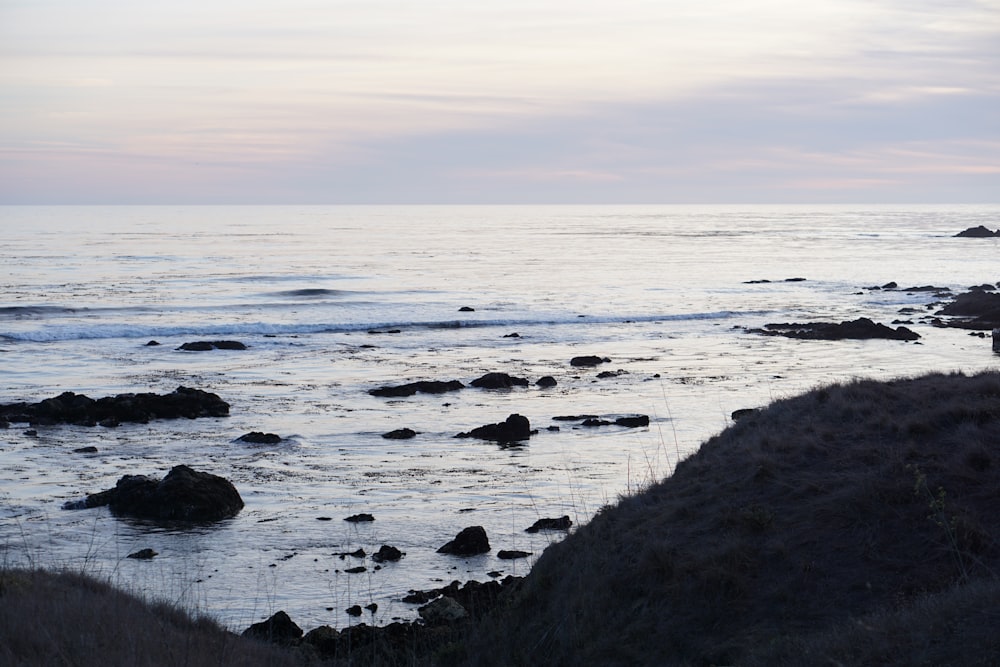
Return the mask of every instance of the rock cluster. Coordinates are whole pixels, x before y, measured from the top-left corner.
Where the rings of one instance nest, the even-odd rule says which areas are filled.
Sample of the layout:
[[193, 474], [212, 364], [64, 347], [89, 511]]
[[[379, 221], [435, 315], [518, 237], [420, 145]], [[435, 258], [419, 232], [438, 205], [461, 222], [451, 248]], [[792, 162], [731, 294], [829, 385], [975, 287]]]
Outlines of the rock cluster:
[[229, 415], [229, 404], [213, 393], [181, 386], [170, 394], [140, 393], [128, 393], [94, 400], [86, 395], [69, 392], [31, 404], [23, 403], [0, 405], [0, 420], [11, 422], [28, 422], [34, 425], [70, 424], [88, 426], [100, 425], [110, 427], [123, 423], [145, 423], [158, 419], [221, 417]]
[[919, 339], [920, 335], [901, 325], [895, 329], [880, 323], [876, 323], [867, 318], [859, 318], [852, 321], [843, 321], [839, 323], [822, 322], [766, 324], [763, 329], [750, 329], [749, 332], [758, 334], [810, 340], [837, 340], [852, 339], [856, 340], [881, 339], [911, 341]]

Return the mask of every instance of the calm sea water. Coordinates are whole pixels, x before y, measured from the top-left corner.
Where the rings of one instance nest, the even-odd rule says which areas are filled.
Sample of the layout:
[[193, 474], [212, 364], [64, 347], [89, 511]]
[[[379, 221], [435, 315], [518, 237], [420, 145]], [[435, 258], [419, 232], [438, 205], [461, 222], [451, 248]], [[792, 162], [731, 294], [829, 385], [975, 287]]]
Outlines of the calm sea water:
[[[569, 515], [578, 526], [621, 495], [670, 473], [676, 462], [729, 423], [728, 414], [833, 381], [997, 367], [989, 341], [915, 323], [919, 344], [884, 341], [811, 342], [753, 336], [742, 329], [770, 322], [853, 319], [862, 315], [889, 324], [904, 307], [926, 311], [933, 296], [863, 288], [888, 283], [964, 288], [998, 280], [999, 240], [952, 238], [968, 226], [1000, 227], [1000, 206], [872, 207], [530, 207], [9, 207], [0, 209], [0, 402], [36, 401], [68, 390], [98, 396], [137, 391], [169, 392], [181, 384], [215, 392], [232, 405], [230, 418], [102, 427], [48, 426], [29, 437], [21, 424], [0, 433], [0, 563], [85, 568], [133, 589], [206, 611], [238, 630], [283, 608], [303, 627], [348, 625], [347, 606], [377, 602], [376, 624], [414, 616], [415, 608], [398, 600], [406, 591], [501, 574], [524, 574], [554, 535], [524, 533], [537, 518]], [[123, 473], [162, 474], [179, 462], [225, 476], [236, 484], [247, 505], [237, 518], [205, 529], [167, 530], [113, 517], [104, 509], [64, 512], [62, 503], [112, 486]], [[552, 389], [477, 390], [391, 400], [369, 396], [368, 389], [421, 379], [472, 380], [494, 370], [530, 379], [552, 374], [559, 384]], [[520, 448], [452, 437], [516, 412], [527, 416], [540, 432]], [[485, 526], [494, 549], [490, 554], [465, 560], [437, 554], [435, 550], [469, 524]], [[605, 416], [647, 414], [649, 428], [580, 428], [552, 417], [587, 413]], [[362, 548], [371, 555], [383, 543], [401, 548], [406, 558], [375, 571], [372, 563], [333, 555]], [[175, 349], [186, 341], [222, 338], [243, 341], [249, 350], [194, 353]], [[277, 433], [286, 439], [273, 446], [245, 445], [235, 439], [253, 430]], [[568, 360], [583, 353], [612, 359], [600, 369], [573, 369]], [[412, 441], [388, 441], [380, 434], [404, 426], [420, 432]], [[525, 560], [498, 561], [500, 548], [531, 551]], [[373, 524], [351, 524], [340, 519], [362, 511], [375, 515]], [[124, 558], [146, 546], [160, 553], [150, 562]], [[367, 565], [365, 574], [345, 574], [354, 565]], [[624, 371], [610, 378], [596, 378], [600, 370]], [[98, 454], [72, 453], [93, 444]]]

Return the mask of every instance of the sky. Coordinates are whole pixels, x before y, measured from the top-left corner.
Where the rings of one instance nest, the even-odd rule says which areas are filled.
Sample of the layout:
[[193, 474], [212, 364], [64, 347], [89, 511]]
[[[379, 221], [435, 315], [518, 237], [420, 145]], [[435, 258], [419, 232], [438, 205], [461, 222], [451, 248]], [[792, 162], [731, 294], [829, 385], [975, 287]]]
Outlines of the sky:
[[416, 0], [0, 0], [0, 204], [195, 204], [644, 203], [1000, 203], [1000, 0]]

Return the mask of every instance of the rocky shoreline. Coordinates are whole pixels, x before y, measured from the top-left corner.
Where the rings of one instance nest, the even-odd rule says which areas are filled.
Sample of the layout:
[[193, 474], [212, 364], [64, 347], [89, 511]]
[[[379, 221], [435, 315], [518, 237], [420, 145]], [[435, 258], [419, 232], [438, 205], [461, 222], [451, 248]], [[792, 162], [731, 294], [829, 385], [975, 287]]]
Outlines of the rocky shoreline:
[[[97, 399], [70, 392], [36, 402], [0, 405], [0, 425], [25, 424], [35, 428], [60, 425], [113, 428], [121, 423], [147, 423], [160, 419], [228, 417], [230, 405], [216, 394], [183, 386], [168, 394], [136, 393]], [[125, 475], [116, 486], [66, 504], [66, 509], [84, 509], [107, 505], [116, 516], [132, 516], [155, 521], [213, 522], [231, 518], [243, 508], [243, 501], [235, 487], [226, 479], [177, 464], [161, 479], [138, 475]], [[324, 625], [308, 633], [299, 631], [293, 642], [312, 644], [317, 651], [335, 654], [347, 645], [356, 646], [365, 641], [412, 641], [415, 632], [445, 635], [441, 628], [495, 607], [519, 586], [519, 579], [508, 577], [501, 581], [456, 583], [430, 592], [414, 592], [409, 604], [422, 604], [419, 621], [391, 624], [380, 628], [358, 624], [339, 631]], [[935, 299], [916, 319], [920, 324], [983, 331], [1000, 327], [1000, 297], [994, 285], [984, 284], [959, 294], [934, 286], [904, 288], [900, 291], [924, 292]], [[758, 329], [745, 329], [746, 333], [824, 341], [876, 338], [914, 342], [921, 337], [910, 328], [894, 321], [895, 328], [862, 317], [849, 322], [773, 323]], [[368, 391], [373, 397], [404, 398], [420, 393], [439, 394], [477, 389], [485, 393], [520, 391], [533, 384], [530, 379], [492, 371], [473, 380], [433, 380], [383, 385]], [[456, 433], [455, 438], [477, 438], [508, 446], [524, 446], [537, 432], [526, 417], [515, 412], [502, 421]], [[554, 415], [551, 420], [581, 428], [646, 428], [651, 420], [644, 414]], [[475, 535], [456, 535], [455, 544], [438, 547], [442, 557], [463, 557], [491, 551], [487, 536], [467, 527]], [[612, 361], [605, 355], [583, 355], [567, 360], [567, 373], [592, 372], [595, 380], [617, 377], [616, 371], [596, 372], [596, 368]], [[288, 643], [291, 632], [284, 619], [276, 616], [246, 632]], [[255, 431], [235, 439], [246, 444], [281, 444], [282, 436]], [[552, 517], [524, 530], [571, 530], [570, 517]], [[421, 436], [417, 431], [404, 427], [383, 434], [388, 439], [406, 440]], [[213, 341], [210, 347], [196, 346], [185, 349], [244, 349], [223, 341]], [[513, 559], [531, 554], [510, 550], [500, 550]], [[343, 610], [350, 616], [364, 615], [362, 607]], [[869, 290], [900, 290], [893, 283]], [[541, 386], [555, 386], [559, 380], [552, 378]], [[372, 559], [376, 564], [399, 559], [395, 558]], [[433, 609], [427, 605], [441, 599]]]

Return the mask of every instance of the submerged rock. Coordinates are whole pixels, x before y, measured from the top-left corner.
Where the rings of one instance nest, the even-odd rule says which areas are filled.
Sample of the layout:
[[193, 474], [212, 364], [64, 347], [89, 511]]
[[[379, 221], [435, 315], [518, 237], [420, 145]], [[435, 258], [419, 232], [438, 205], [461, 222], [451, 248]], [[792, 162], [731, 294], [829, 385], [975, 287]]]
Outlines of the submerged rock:
[[536, 533], [542, 530], [568, 530], [572, 526], [572, 522], [568, 514], [558, 518], [543, 518], [538, 520], [531, 526], [524, 531], [531, 533]]
[[529, 383], [527, 379], [512, 376], [506, 373], [498, 372], [491, 372], [483, 375], [470, 383], [473, 387], [489, 389], [508, 389], [517, 386], [527, 387]]
[[572, 358], [569, 365], [576, 367], [590, 367], [599, 365], [603, 363], [609, 363], [611, 358], [592, 355], [585, 355], [583, 356], [577, 356]]
[[420, 381], [393, 386], [384, 386], [376, 389], [368, 390], [370, 395], [381, 397], [405, 397], [414, 395], [417, 393], [439, 394], [462, 389], [465, 385], [456, 379], [449, 381]]
[[148, 560], [153, 558], [159, 554], [151, 548], [145, 548], [138, 551], [128, 554], [127, 558], [141, 560]]
[[281, 442], [282, 438], [276, 434], [259, 432], [255, 431], [240, 436], [237, 440], [243, 442], [253, 444], [276, 444]]
[[168, 521], [211, 522], [233, 517], [245, 506], [236, 488], [227, 480], [217, 475], [196, 471], [185, 465], [178, 465], [171, 469], [165, 477], [158, 481], [145, 475], [126, 475], [119, 479], [114, 488], [87, 496], [85, 500], [66, 503], [63, 509], [83, 509], [107, 505], [114, 514], [139, 518]]
[[197, 341], [184, 343], [177, 348], [178, 350], [191, 351], [209, 351], [214, 349], [237, 350], [246, 350], [247, 346], [239, 341], [223, 340], [218, 341]]
[[401, 439], [413, 439], [417, 434], [417, 432], [409, 428], [400, 428], [389, 432], [383, 433], [382, 437], [386, 439], [400, 440]]

